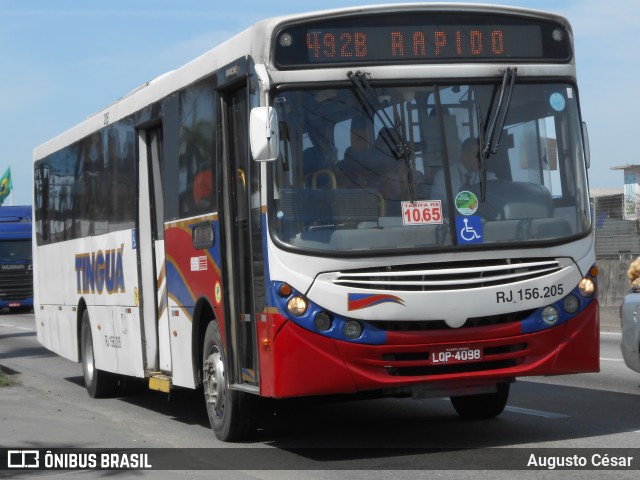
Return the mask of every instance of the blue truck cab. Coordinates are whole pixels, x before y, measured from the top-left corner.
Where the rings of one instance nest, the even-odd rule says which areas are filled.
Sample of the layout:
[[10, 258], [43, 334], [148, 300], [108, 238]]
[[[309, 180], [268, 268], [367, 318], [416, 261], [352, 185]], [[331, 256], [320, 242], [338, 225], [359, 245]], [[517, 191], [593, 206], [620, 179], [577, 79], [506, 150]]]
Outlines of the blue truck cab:
[[0, 211], [0, 308], [26, 311], [33, 309], [33, 273], [32, 250], [32, 206], [1, 206]]

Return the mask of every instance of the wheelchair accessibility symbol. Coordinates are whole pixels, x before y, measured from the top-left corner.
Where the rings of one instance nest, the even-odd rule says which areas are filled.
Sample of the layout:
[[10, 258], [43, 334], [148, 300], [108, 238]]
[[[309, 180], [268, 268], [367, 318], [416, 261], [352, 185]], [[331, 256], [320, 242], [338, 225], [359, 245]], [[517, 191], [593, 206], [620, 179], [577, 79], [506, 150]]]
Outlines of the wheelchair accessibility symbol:
[[456, 216], [456, 229], [459, 244], [467, 244], [482, 243], [483, 241], [482, 224], [480, 216]]

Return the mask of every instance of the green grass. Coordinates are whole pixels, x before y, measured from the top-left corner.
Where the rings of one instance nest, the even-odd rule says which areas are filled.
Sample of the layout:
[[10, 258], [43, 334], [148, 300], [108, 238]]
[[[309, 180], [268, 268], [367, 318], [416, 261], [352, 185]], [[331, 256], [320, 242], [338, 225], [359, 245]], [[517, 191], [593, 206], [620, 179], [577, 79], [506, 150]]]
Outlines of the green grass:
[[15, 384], [15, 382], [6, 375], [2, 369], [1, 367], [0, 370], [0, 387], [10, 386], [11, 385]]

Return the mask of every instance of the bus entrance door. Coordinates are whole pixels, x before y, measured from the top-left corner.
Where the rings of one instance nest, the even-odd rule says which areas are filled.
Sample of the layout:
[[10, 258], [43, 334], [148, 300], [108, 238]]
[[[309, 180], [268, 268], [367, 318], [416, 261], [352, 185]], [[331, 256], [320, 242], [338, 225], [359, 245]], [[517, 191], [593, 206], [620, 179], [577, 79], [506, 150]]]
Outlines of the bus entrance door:
[[256, 357], [256, 322], [253, 281], [253, 256], [250, 215], [250, 166], [248, 146], [245, 133], [248, 129], [248, 104], [247, 87], [243, 87], [222, 92], [222, 103], [224, 138], [223, 163], [223, 220], [225, 253], [224, 254], [224, 274], [227, 287], [225, 334], [227, 338], [227, 345], [231, 346], [231, 355], [228, 354], [230, 371], [229, 380], [237, 388], [244, 390], [255, 391], [258, 384], [258, 375]]
[[[162, 288], [165, 276], [164, 271], [164, 228], [163, 223], [164, 209], [162, 183], [162, 127], [158, 125], [145, 130], [140, 130], [138, 135], [140, 159], [139, 186], [139, 212], [138, 233], [139, 243], [137, 247], [139, 262], [139, 302], [142, 327], [142, 334], [144, 365], [148, 374], [160, 371], [169, 373], [172, 369], [169, 335], [168, 313], [166, 307], [166, 299], [161, 298], [166, 294], [166, 289]], [[157, 307], [163, 305], [162, 310]]]

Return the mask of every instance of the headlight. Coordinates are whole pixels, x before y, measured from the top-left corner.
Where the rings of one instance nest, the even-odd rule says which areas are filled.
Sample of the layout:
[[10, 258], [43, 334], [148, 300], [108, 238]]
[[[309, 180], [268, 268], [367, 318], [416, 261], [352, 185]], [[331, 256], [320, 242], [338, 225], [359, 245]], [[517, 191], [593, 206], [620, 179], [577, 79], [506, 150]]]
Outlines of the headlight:
[[582, 295], [587, 298], [593, 296], [595, 293], [596, 289], [594, 281], [590, 278], [583, 278], [579, 284], [579, 290]]
[[299, 317], [303, 315], [306, 311], [308, 307], [308, 303], [307, 303], [306, 299], [300, 296], [293, 296], [287, 303], [287, 308], [290, 313], [295, 316]]
[[359, 338], [362, 334], [363, 330], [361, 325], [358, 321], [352, 320], [348, 320], [344, 325], [343, 329], [343, 333], [346, 338], [353, 340]]
[[559, 318], [559, 312], [557, 308], [553, 306], [547, 306], [542, 312], [542, 319], [544, 323], [550, 326], [555, 325]]
[[578, 311], [580, 307], [580, 303], [577, 297], [573, 295], [569, 295], [564, 299], [563, 303], [563, 307], [566, 312], [570, 314], [574, 314]]
[[326, 331], [330, 329], [332, 325], [332, 319], [326, 312], [320, 312], [315, 315], [314, 320], [314, 327], [319, 331]]

